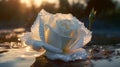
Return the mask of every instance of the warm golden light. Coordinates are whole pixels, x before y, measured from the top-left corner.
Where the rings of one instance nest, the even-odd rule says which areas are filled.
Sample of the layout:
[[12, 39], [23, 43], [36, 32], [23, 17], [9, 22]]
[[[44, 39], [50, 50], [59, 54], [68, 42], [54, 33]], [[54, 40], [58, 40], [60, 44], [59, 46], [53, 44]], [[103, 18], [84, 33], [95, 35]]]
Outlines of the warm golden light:
[[43, 0], [34, 0], [34, 4], [36, 7], [40, 7], [42, 4]]
[[20, 3], [24, 4], [28, 7], [35, 6], [35, 7], [39, 7], [43, 4], [41, 3], [48, 3], [55, 4], [54, 8], [55, 7], [58, 8], [59, 6], [59, 0], [20, 0]]
[[32, 0], [20, 0], [20, 2], [24, 4], [28, 7], [31, 7], [32, 6], [31, 3]]
[[45, 0], [46, 2], [53, 3], [57, 2], [57, 0]]
[[48, 28], [45, 33], [45, 40], [47, 44], [48, 42], [48, 38], [50, 30]]
[[28, 45], [26, 48], [26, 52], [29, 52], [31, 49]]

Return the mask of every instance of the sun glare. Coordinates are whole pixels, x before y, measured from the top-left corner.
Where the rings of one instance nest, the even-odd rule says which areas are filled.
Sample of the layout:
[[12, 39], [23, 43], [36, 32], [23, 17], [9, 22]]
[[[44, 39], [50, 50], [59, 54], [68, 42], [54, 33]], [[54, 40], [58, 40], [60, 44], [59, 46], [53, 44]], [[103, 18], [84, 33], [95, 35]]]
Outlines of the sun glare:
[[24, 4], [28, 7], [31, 7], [32, 6], [31, 1], [32, 0], [20, 0], [20, 2]]
[[53, 3], [57, 2], [57, 0], [45, 0], [46, 2]]
[[24, 4], [28, 7], [31, 7], [33, 5], [36, 7], [40, 7], [43, 1], [44, 0], [20, 0], [20, 2]]
[[59, 7], [59, 0], [20, 0], [20, 3], [24, 4], [28, 7], [35, 6], [35, 7], [39, 7], [43, 4], [42, 3], [48, 2], [47, 3], [55, 4], [54, 8], [55, 6], [56, 8]]
[[43, 0], [34, 0], [34, 4], [36, 7], [40, 7], [42, 4]]

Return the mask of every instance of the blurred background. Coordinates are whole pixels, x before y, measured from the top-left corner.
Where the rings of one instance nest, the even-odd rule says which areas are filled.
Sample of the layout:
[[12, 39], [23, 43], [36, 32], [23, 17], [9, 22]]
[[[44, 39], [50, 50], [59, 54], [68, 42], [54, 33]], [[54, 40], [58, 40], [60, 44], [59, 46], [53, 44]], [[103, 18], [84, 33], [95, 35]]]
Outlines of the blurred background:
[[[120, 67], [120, 42], [120, 0], [0, 0], [0, 67], [29, 67], [27, 66], [31, 65], [31, 67], [42, 67], [50, 65], [53, 67], [60, 66], [62, 65], [63, 67], [67, 66], [77, 67], [83, 66], [81, 67]], [[89, 45], [85, 46], [84, 47], [90, 55], [88, 56], [88, 60], [86, 61], [81, 61], [69, 63], [62, 63], [58, 61], [56, 62], [46, 59], [47, 58], [43, 56], [39, 56], [44, 52], [41, 51], [37, 53], [31, 50], [29, 46], [28, 48], [25, 43], [20, 40], [21, 36], [23, 36], [26, 32], [30, 31], [31, 26], [34, 22], [37, 16], [41, 9], [45, 9], [47, 12], [54, 13], [66, 13], [64, 14], [70, 13], [84, 23], [87, 28], [88, 28], [89, 24], [89, 15], [92, 9], [93, 8], [95, 9], [97, 13], [96, 12], [95, 20], [93, 24], [91, 29], [92, 33], [92, 40], [87, 44]], [[98, 61], [97, 60], [97, 59], [102, 59]], [[36, 56], [36, 60], [35, 62], [35, 58]], [[92, 60], [94, 59], [95, 61]], [[34, 64], [33, 62], [34, 60]]]
[[[92, 8], [94, 8], [97, 12], [95, 19], [96, 18], [91, 30], [93, 31], [93, 41], [90, 42], [97, 44], [101, 43], [108, 44], [116, 44], [120, 42], [120, 23], [120, 0], [0, 0], [0, 33], [6, 30], [7, 30], [7, 32], [12, 30], [21, 28], [26, 30], [27, 29], [29, 30], [35, 19], [37, 15], [40, 11], [41, 9], [45, 9], [47, 11], [51, 13], [70, 13], [74, 16], [78, 18], [80, 21], [84, 22], [85, 26], [88, 27], [89, 20], [88, 19], [89, 14]], [[2, 37], [5, 38], [2, 35], [0, 38]], [[1, 39], [0, 42], [3, 42]]]

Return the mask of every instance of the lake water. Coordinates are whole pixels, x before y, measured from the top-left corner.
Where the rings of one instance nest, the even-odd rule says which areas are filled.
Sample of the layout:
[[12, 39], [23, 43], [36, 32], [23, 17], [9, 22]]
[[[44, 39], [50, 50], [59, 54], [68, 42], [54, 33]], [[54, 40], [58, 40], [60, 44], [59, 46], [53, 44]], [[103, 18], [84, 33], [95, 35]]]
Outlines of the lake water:
[[[82, 61], [68, 62], [69, 63], [57, 61], [48, 60], [47, 58], [40, 56], [45, 52], [43, 51], [38, 52], [33, 50], [29, 47], [25, 47], [27, 48], [12, 49], [5, 49], [9, 51], [7, 52], [1, 53], [0, 56], [0, 67], [31, 67], [29, 66], [36, 67], [46, 67], [50, 66], [55, 67], [120, 67], [120, 57], [119, 55], [111, 57], [112, 58], [106, 59], [96, 59], [98, 60], [93, 59]], [[4, 49], [2, 48], [0, 48], [0, 49]]]
[[29, 48], [31, 47], [25, 47], [27, 48], [13, 49], [8, 49], [7, 48], [8, 52], [2, 53], [0, 55], [0, 67], [30, 67], [33, 63], [35, 61], [35, 57], [39, 56], [44, 52], [38, 52], [31, 49]]
[[[46, 57], [42, 56], [41, 55], [45, 52], [43, 51], [38, 52], [33, 50], [29, 47], [20, 48], [16, 47], [18, 46], [20, 47], [21, 45], [21, 41], [20, 43], [17, 37], [18, 37], [18, 32], [20, 37], [21, 35], [21, 31], [24, 31], [24, 29], [18, 29], [16, 30], [15, 28], [14, 32], [17, 32], [17, 34], [13, 33], [11, 34], [12, 31], [10, 30], [1, 30], [0, 33], [1, 42], [3, 42], [5, 43], [3, 43], [1, 44], [0, 42], [0, 67], [32, 67], [30, 66], [35, 67], [120, 67], [120, 55], [114, 55], [112, 57], [105, 59], [88, 59], [83, 61], [67, 62], [69, 63], [58, 61], [52, 61], [47, 59]], [[120, 44], [119, 46], [118, 44], [117, 48], [111, 47], [113, 48], [109, 47], [105, 47], [107, 48], [112, 49], [117, 49], [119, 52], [120, 53]], [[98, 41], [102, 42], [99, 40], [103, 40], [104, 39], [98, 39]], [[4, 41], [11, 41], [6, 43], [5, 42]], [[9, 47], [10, 44], [13, 47]], [[93, 47], [89, 47], [88, 45], [88, 47], [93, 49]], [[105, 40], [107, 40], [106, 38]], [[109, 38], [110, 40], [110, 37]], [[118, 40], [119, 42], [119, 39]], [[12, 42], [13, 41], [15, 42]]]

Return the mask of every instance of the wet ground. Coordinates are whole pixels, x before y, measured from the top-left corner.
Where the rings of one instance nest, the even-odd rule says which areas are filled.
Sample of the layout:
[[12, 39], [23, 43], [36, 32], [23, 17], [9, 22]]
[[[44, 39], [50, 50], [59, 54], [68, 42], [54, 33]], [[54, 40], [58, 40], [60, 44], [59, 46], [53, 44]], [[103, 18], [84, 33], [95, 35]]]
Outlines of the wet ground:
[[57, 61], [52, 61], [45, 58], [46, 57], [41, 57], [37, 58], [33, 65], [30, 67], [50, 67], [48, 66], [53, 67], [119, 67], [120, 66], [119, 62], [120, 64], [120, 56], [115, 56], [109, 59], [100, 59], [98, 60], [90, 59], [78, 61], [70, 62], [65, 63], [67, 62]]
[[29, 47], [25, 46], [25, 44], [24, 43], [20, 41], [20, 38], [26, 30], [23, 28], [17, 28], [19, 29], [1, 30], [0, 31], [0, 67], [120, 67], [120, 37], [118, 36], [113, 36], [105, 34], [103, 35], [94, 33], [92, 41], [86, 46], [84, 48], [87, 50], [88, 54], [88, 58], [85, 60], [80, 60], [68, 62], [64, 62], [59, 60], [53, 61], [48, 59], [43, 55], [41, 55], [45, 52], [42, 50], [39, 52], [33, 50]]
[[[106, 46], [102, 48], [102, 46], [99, 46], [95, 47], [96, 45], [92, 47], [89, 46], [84, 48], [86, 48], [88, 53], [89, 53], [88, 56], [89, 57], [85, 60], [80, 60], [68, 62], [64, 62], [60, 60], [55, 60], [55, 61], [47, 59], [43, 54], [44, 52], [42, 51], [38, 52], [33, 50], [29, 47], [17, 48], [9, 48], [11, 49], [0, 47], [0, 67], [50, 67], [48, 66], [53, 67], [119, 67], [120, 65], [120, 48], [116, 47], [118, 48], [111, 46]], [[99, 47], [101, 48], [96, 48]]]

